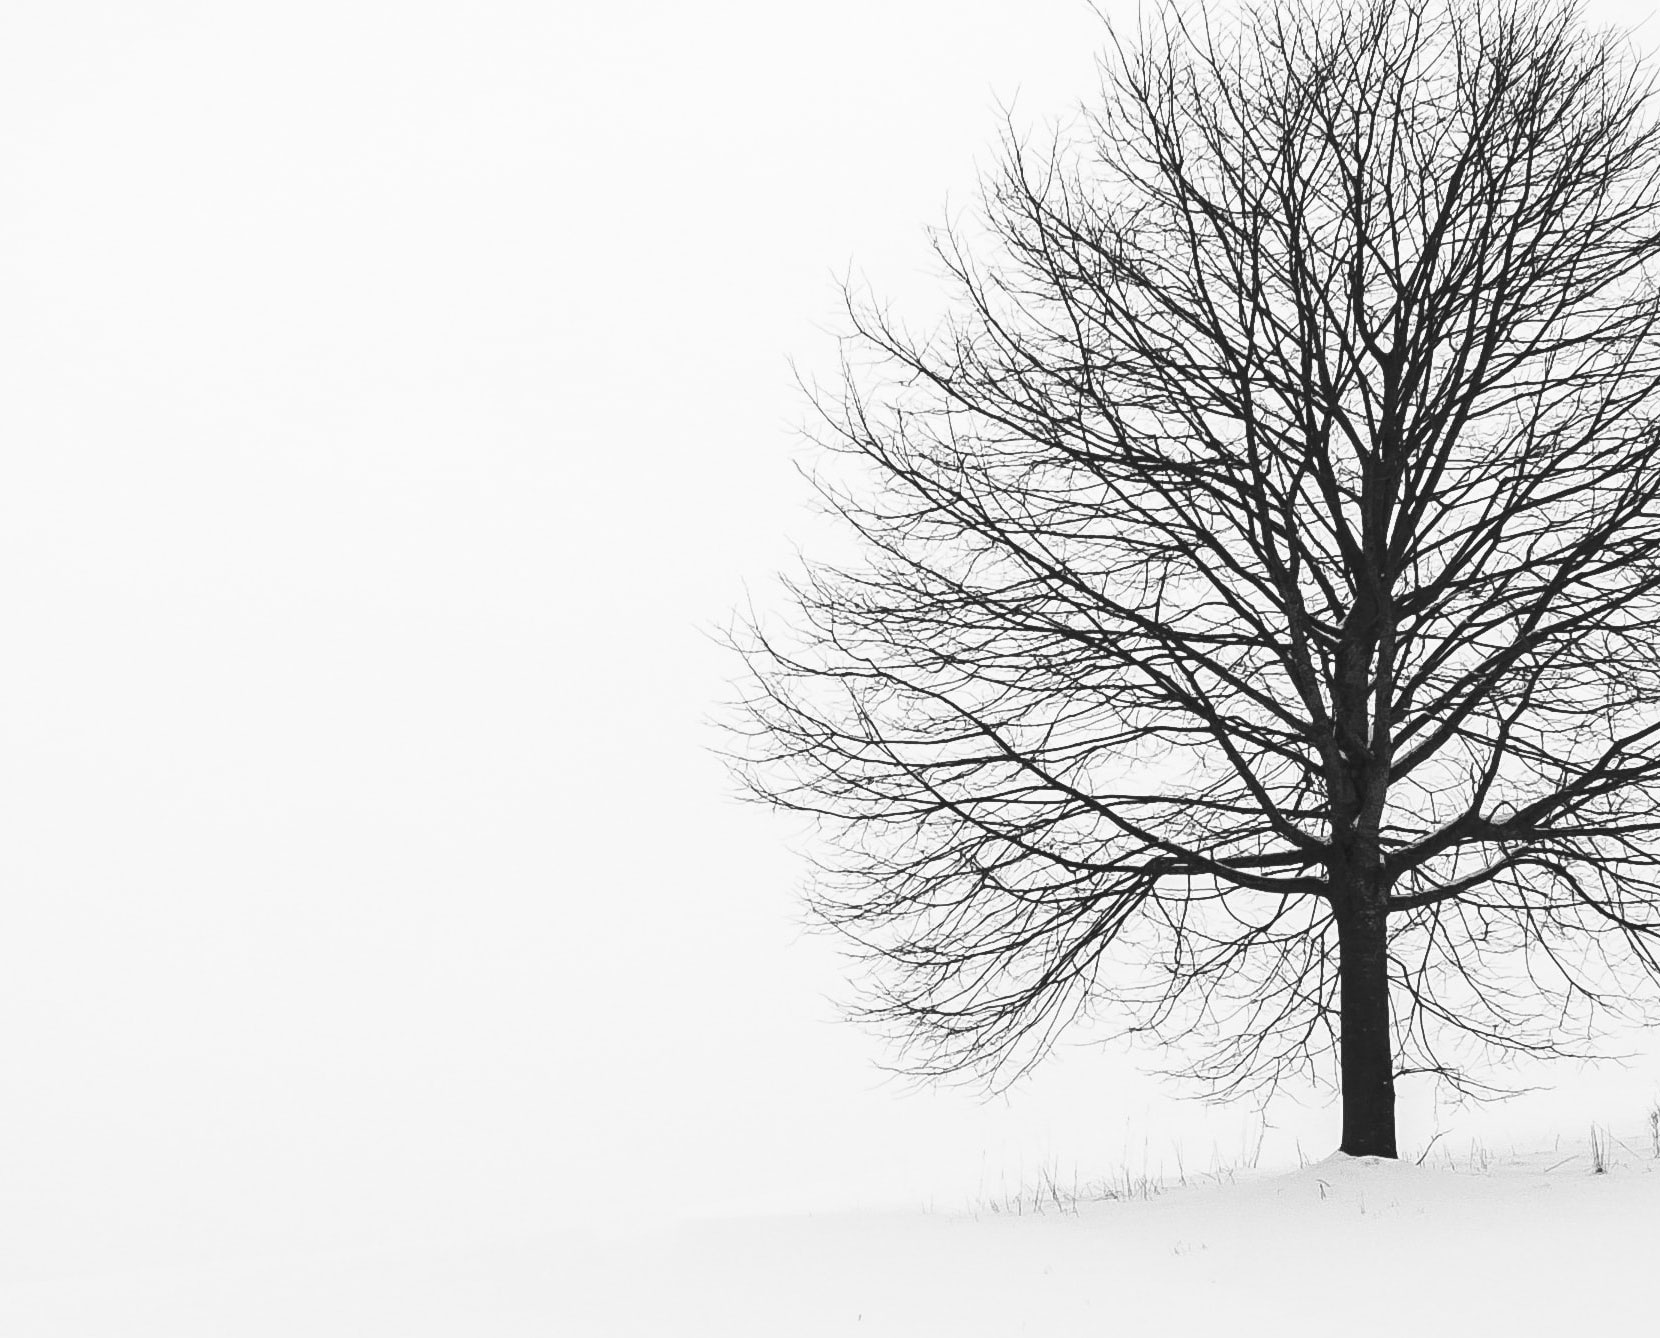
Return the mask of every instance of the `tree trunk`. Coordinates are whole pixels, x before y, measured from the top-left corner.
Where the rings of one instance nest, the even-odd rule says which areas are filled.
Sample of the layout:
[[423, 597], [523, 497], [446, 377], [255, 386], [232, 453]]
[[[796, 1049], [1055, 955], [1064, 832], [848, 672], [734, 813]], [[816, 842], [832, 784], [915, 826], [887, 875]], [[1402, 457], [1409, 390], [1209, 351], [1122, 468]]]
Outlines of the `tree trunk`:
[[1341, 1151], [1351, 1156], [1397, 1157], [1391, 1023], [1388, 990], [1385, 913], [1381, 907], [1361, 904], [1339, 917], [1340, 1062], [1343, 1117]]

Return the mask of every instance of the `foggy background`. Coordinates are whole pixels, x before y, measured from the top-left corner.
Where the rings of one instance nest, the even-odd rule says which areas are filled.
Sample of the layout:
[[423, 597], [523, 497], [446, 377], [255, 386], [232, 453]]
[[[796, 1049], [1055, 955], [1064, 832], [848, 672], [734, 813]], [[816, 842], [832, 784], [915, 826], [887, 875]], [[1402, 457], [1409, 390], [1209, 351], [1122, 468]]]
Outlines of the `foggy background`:
[[[1004, 1100], [885, 1081], [875, 1039], [834, 1019], [842, 972], [833, 944], [801, 934], [794, 827], [733, 799], [711, 723], [736, 668], [707, 635], [818, 531], [791, 463], [803, 405], [790, 377], [834, 364], [835, 276], [852, 268], [919, 318], [938, 309], [923, 229], [973, 202], [975, 162], [990, 162], [1000, 98], [1032, 126], [1089, 92], [1102, 28], [1080, 0], [854, 0], [830, 6], [314, 1], [271, 4], [11, 0], [0, 26], [0, 1275], [21, 1276], [243, 1254], [465, 1239], [682, 1214], [884, 1204], [954, 1208], [1051, 1166], [1064, 1177], [1242, 1162], [1262, 1135], [1253, 1113], [1179, 1103], [1119, 1053], [1073, 1047]], [[1639, 1124], [1660, 1073], [1647, 1059], [1628, 1070], [1547, 1070], [1558, 1092], [1481, 1113], [1433, 1110], [1426, 1091], [1403, 1085], [1402, 1145], [1414, 1153], [1437, 1127], [1490, 1142]], [[1336, 1144], [1335, 1107], [1272, 1109], [1263, 1162], [1325, 1156]]]

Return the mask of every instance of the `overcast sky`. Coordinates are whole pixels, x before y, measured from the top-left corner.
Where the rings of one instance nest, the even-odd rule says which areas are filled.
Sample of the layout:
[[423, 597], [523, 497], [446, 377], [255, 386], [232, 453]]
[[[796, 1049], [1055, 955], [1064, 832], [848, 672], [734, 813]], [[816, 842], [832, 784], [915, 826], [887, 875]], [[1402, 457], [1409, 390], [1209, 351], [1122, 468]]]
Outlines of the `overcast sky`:
[[[0, 28], [0, 1243], [21, 1270], [583, 1220], [616, 1213], [961, 1198], [1045, 1158], [1094, 1170], [1186, 1140], [1188, 1159], [1237, 1158], [1241, 1119], [1177, 1105], [1120, 1059], [1080, 1050], [1004, 1103], [883, 1085], [873, 1039], [832, 1020], [840, 972], [831, 946], [800, 935], [789, 827], [731, 799], [708, 722], [734, 669], [705, 635], [812, 530], [790, 458], [801, 407], [787, 360], [811, 370], [833, 355], [834, 275], [851, 267], [922, 310], [933, 291], [921, 229], [969, 201], [1004, 100], [1033, 123], [1087, 91], [1102, 30], [1082, 0], [856, 0], [831, 6], [436, 2], [145, 3], [9, 0]], [[1320, 1156], [1336, 1138], [1334, 1110], [1282, 1114]]]

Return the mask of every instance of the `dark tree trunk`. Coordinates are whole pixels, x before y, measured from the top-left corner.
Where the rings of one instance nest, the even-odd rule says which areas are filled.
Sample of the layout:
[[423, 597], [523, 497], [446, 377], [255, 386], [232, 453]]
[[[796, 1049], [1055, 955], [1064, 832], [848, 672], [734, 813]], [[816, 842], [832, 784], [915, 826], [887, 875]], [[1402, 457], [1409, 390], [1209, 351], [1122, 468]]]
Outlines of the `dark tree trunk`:
[[1341, 1152], [1353, 1156], [1397, 1157], [1391, 1026], [1388, 990], [1385, 914], [1381, 906], [1363, 904], [1338, 917], [1339, 951], [1340, 1061], [1343, 1114]]

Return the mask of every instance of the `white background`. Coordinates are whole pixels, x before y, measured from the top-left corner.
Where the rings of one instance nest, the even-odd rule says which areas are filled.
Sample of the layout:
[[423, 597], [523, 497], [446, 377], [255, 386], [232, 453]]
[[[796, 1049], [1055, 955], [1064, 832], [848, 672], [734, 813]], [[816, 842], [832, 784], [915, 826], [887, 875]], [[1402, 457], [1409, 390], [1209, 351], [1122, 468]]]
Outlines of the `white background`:
[[[873, 1039], [834, 1020], [840, 972], [832, 946], [800, 934], [790, 827], [731, 799], [710, 724], [734, 667], [706, 636], [814, 530], [791, 460], [802, 409], [787, 359], [810, 373], [834, 356], [835, 275], [852, 267], [923, 314], [935, 290], [921, 231], [970, 201], [1005, 100], [1032, 123], [1088, 91], [1102, 28], [1075, 0], [851, 0], [842, 4], [156, 3], [10, 0], [0, 21], [0, 1268], [23, 1272], [513, 1231], [625, 1215], [883, 1202], [955, 1205], [1051, 1162], [1063, 1173], [1240, 1159], [1258, 1127], [1248, 1116], [1179, 1104], [1113, 1054], [1071, 1051], [1005, 1102], [885, 1084]], [[1553, 1075], [1563, 1091], [1502, 1115], [1441, 1114], [1455, 1131], [1638, 1121], [1655, 1084], [1645, 1070]], [[1270, 1156], [1331, 1150], [1336, 1110], [1283, 1108]], [[1421, 1145], [1436, 1116], [1414, 1097], [1404, 1141]]]

